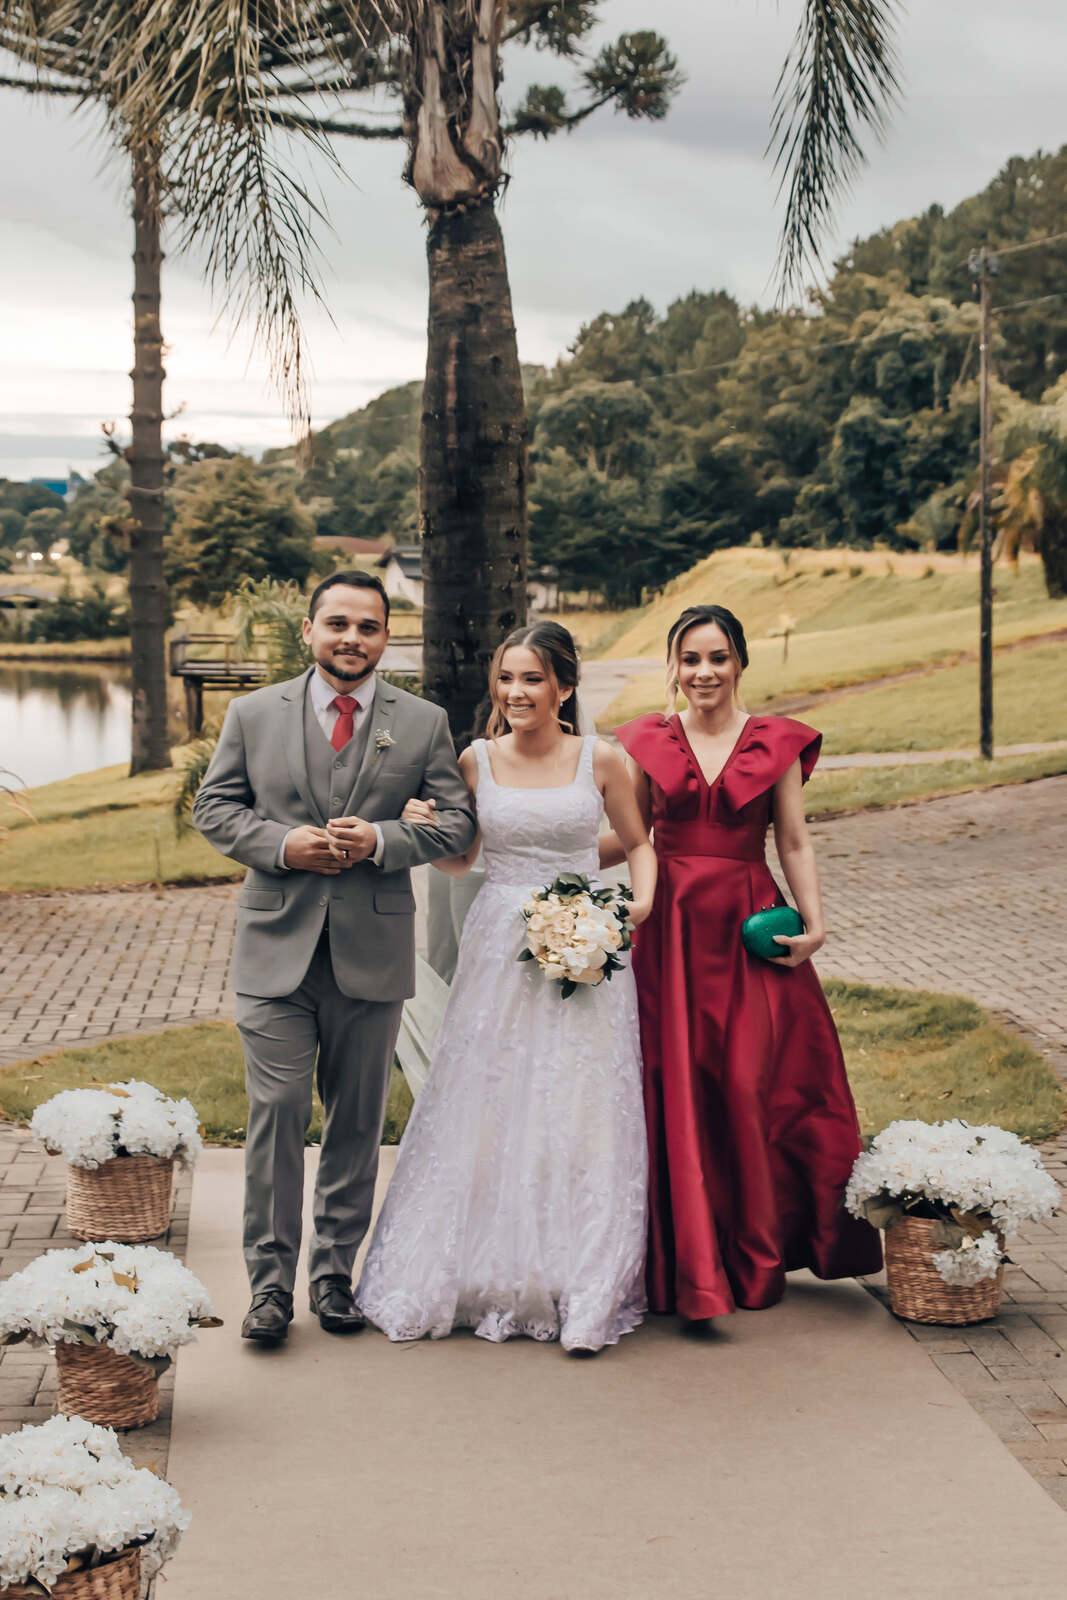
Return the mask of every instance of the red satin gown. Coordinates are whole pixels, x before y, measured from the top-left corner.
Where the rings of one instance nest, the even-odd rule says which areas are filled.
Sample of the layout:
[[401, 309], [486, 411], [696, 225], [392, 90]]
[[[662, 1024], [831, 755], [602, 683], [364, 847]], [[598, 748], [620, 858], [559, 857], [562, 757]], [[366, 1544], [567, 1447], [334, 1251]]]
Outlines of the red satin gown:
[[658, 882], [652, 913], [636, 935], [633, 960], [639, 998], [650, 1165], [649, 1303], [652, 1310], [697, 1319], [774, 1304], [782, 1295], [787, 1271], [805, 1267], [826, 1280], [878, 1271], [882, 1261], [878, 1233], [843, 1210], [842, 1195], [861, 1141], [836, 1029], [812, 963], [781, 969], [744, 951], [740, 923], [752, 912], [784, 900], [764, 860], [776, 780], [799, 758], [805, 782], [816, 763], [822, 736], [799, 721], [773, 716], [751, 716], [720, 775], [708, 786], [678, 716], [645, 715], [616, 730], [623, 746], [650, 778]]

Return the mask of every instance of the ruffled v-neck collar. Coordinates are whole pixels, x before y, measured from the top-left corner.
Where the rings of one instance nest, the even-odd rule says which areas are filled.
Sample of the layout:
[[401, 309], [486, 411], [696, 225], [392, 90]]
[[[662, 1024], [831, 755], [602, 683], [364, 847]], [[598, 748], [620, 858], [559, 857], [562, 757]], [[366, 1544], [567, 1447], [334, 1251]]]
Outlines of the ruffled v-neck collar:
[[714, 778], [709, 781], [704, 772], [693, 748], [680, 714], [675, 712], [669, 720], [676, 738], [702, 787], [710, 793], [719, 785], [742, 747], [755, 720], [754, 715], [748, 715], [723, 764]]

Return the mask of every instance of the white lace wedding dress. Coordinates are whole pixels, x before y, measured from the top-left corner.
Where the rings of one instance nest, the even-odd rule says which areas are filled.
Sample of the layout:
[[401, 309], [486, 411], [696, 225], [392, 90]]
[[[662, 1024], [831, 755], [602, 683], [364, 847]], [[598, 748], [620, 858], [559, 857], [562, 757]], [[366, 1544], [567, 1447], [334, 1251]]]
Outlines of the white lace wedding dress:
[[640, 1322], [644, 1307], [647, 1152], [642, 1099], [636, 993], [629, 967], [565, 1000], [533, 962], [520, 962], [523, 900], [566, 870], [597, 875], [597, 833], [603, 803], [592, 774], [595, 737], [586, 737], [573, 783], [546, 790], [497, 786], [484, 741], [475, 742], [479, 772], [477, 804], [487, 876], [464, 923], [455, 977], [425, 1086], [418, 1096], [355, 1296], [364, 1314], [394, 1340], [443, 1336], [463, 1326], [494, 1342], [521, 1335], [593, 1349], [615, 1342]]

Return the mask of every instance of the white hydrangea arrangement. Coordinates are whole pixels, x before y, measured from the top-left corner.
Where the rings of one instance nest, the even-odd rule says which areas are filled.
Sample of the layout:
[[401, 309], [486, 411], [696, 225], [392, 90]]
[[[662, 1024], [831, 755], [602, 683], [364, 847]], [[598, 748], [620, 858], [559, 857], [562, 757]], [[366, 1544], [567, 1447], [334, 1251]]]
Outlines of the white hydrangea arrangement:
[[196, 1111], [188, 1099], [172, 1100], [146, 1081], [133, 1081], [61, 1091], [34, 1111], [30, 1129], [52, 1154], [61, 1154], [70, 1165], [94, 1169], [117, 1156], [147, 1154], [194, 1164], [203, 1150]]
[[142, 1572], [151, 1577], [174, 1552], [190, 1520], [174, 1488], [147, 1469], [139, 1469], [120, 1451], [115, 1431], [79, 1419], [56, 1416], [40, 1426], [28, 1426], [0, 1438], [0, 1590], [19, 1583], [44, 1596], [63, 1574], [98, 1566], [128, 1547], [141, 1546]]
[[196, 1338], [197, 1329], [221, 1326], [204, 1285], [171, 1254], [153, 1247], [110, 1243], [47, 1252], [0, 1285], [0, 1344], [14, 1344], [28, 1338], [45, 1342], [106, 1346], [161, 1374], [170, 1364], [171, 1352]]
[[562, 998], [569, 998], [579, 985], [594, 985], [610, 977], [623, 966], [620, 954], [630, 948], [632, 930], [627, 903], [633, 896], [626, 887], [611, 888], [590, 880], [583, 874], [566, 873], [559, 876], [551, 885], [533, 893], [523, 906], [526, 939], [518, 960], [535, 960], [546, 978], [560, 982]]
[[994, 1277], [1004, 1256], [1004, 1236], [1028, 1221], [1045, 1220], [1057, 1210], [1060, 1188], [1045, 1170], [1036, 1151], [1012, 1133], [992, 1125], [977, 1126], [955, 1119], [931, 1124], [915, 1120], [894, 1121], [873, 1139], [869, 1148], [857, 1158], [846, 1192], [847, 1210], [881, 1228], [891, 1228], [904, 1214], [933, 1219], [932, 1241], [945, 1247], [931, 1257], [940, 1276], [947, 1284], [974, 1284]]

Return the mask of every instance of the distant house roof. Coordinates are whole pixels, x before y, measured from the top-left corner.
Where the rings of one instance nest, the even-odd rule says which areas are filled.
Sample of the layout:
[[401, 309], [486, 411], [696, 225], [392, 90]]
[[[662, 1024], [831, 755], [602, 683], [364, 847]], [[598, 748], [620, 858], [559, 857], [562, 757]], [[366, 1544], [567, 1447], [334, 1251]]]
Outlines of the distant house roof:
[[377, 541], [351, 536], [320, 535], [315, 537], [314, 546], [319, 549], [336, 549], [352, 556], [380, 556], [391, 548], [382, 541]]
[[421, 566], [421, 550], [419, 546], [411, 545], [407, 546], [395, 546], [380, 557], [376, 564], [381, 567], [386, 567], [395, 560], [403, 575], [410, 579], [420, 579], [422, 575]]

